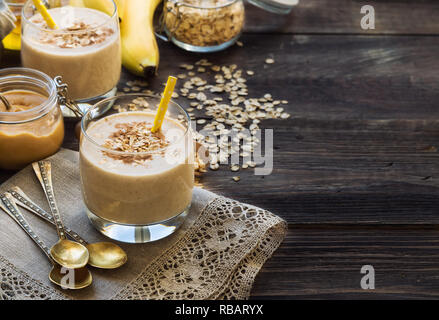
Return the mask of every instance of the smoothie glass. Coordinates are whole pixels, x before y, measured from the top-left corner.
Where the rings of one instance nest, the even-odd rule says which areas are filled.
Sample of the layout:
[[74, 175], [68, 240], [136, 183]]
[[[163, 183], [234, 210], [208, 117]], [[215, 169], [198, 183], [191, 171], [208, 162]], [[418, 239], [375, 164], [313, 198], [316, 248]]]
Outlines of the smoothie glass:
[[[190, 207], [194, 182], [194, 165], [193, 161], [194, 147], [190, 125], [190, 119], [184, 109], [172, 100], [169, 104], [167, 114], [159, 134], [167, 142], [166, 146], [147, 151], [137, 152], [118, 151], [119, 149], [110, 148], [103, 142], [108, 141], [108, 137], [120, 137], [120, 133], [113, 134], [119, 130], [131, 131], [125, 127], [141, 124], [151, 125], [161, 97], [143, 94], [126, 94], [103, 100], [92, 107], [83, 118], [81, 126], [80, 153], [80, 167], [82, 192], [87, 214], [94, 227], [105, 235], [115, 240], [132, 243], [142, 243], [158, 240], [172, 234], [183, 222]], [[137, 144], [127, 137], [126, 144]], [[146, 134], [150, 134], [150, 129], [143, 129]]]
[[[87, 7], [86, 2], [58, 1], [48, 9], [60, 29], [55, 30], [49, 29], [30, 0], [23, 6], [22, 17], [22, 45], [21, 54], [23, 66], [39, 70], [53, 77], [60, 76], [67, 85], [70, 98], [76, 101], [92, 104], [102, 98], [114, 96], [121, 71], [121, 49], [119, 23], [116, 3], [112, 0], [105, 0], [106, 6], [101, 7], [103, 11]], [[71, 6], [75, 3], [81, 4], [78, 6]]]

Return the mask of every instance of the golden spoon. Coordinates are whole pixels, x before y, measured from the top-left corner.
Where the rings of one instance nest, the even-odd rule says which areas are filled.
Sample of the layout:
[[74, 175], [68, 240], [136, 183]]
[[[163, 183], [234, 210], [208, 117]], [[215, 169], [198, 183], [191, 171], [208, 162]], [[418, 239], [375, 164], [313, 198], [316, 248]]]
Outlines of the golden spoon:
[[[105, 269], [114, 269], [119, 267], [126, 263], [127, 259], [127, 254], [116, 244], [109, 242], [101, 242], [89, 244], [76, 233], [65, 226], [65, 231], [71, 238], [87, 247], [89, 254], [89, 259], [88, 264], [95, 267]], [[8, 192], [14, 197], [17, 204], [50, 223], [55, 225], [53, 217], [48, 213], [36, 204], [18, 187], [13, 187]]]
[[50, 250], [52, 258], [60, 265], [70, 269], [75, 269], [84, 267], [88, 263], [89, 257], [89, 253], [86, 247], [78, 242], [72, 241], [67, 239], [63, 224], [55, 200], [53, 189], [51, 174], [51, 163], [48, 161], [40, 161], [32, 164], [35, 173], [42, 186], [49, 204], [56, 226], [59, 240]]
[[[4, 210], [27, 234], [39, 247], [47, 256], [52, 265], [52, 268], [49, 274], [49, 280], [53, 283], [68, 289], [81, 289], [89, 286], [92, 282], [92, 274], [85, 268], [65, 270], [53, 260], [50, 254], [50, 250], [31, 228], [20, 212], [11, 195], [7, 193], [4, 194], [0, 195], [0, 208]], [[71, 276], [70, 272], [74, 272], [73, 277]]]

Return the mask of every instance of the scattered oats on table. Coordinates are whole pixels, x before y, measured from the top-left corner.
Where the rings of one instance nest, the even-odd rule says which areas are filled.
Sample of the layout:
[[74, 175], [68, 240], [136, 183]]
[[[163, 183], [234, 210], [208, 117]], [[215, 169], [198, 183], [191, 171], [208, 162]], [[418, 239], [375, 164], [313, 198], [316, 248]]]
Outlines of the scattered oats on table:
[[235, 164], [236, 165], [232, 165], [231, 167], [231, 171], [236, 172], [240, 170], [240, 166]]
[[[209, 169], [213, 171], [218, 170], [221, 164], [228, 164], [230, 157], [234, 154], [240, 155], [243, 160], [243, 164], [232, 164], [229, 169], [233, 172], [253, 168], [257, 165], [255, 161], [249, 160], [252, 152], [260, 142], [257, 135], [261, 121], [267, 119], [287, 119], [292, 116], [279, 105], [288, 105], [288, 100], [275, 99], [271, 93], [264, 93], [262, 97], [250, 96], [245, 75], [252, 76], [254, 71], [240, 69], [236, 64], [226, 65], [213, 64], [206, 59], [202, 59], [193, 64], [184, 63], [179, 66], [187, 71], [178, 75], [178, 79], [186, 79], [177, 83], [176, 92], [190, 101], [189, 106], [186, 110], [191, 118], [202, 129], [207, 130], [212, 134], [204, 136], [199, 132], [194, 132], [194, 140], [210, 152], [208, 164], [196, 155], [195, 167], [197, 178]], [[233, 132], [235, 136], [232, 142], [220, 137]], [[196, 65], [197, 71], [203, 68], [211, 72], [196, 73], [192, 71]], [[126, 87], [142, 86], [135, 81], [131, 81]], [[264, 61], [269, 64], [274, 63], [274, 59], [268, 58]], [[235, 176], [232, 180], [239, 181], [241, 177]], [[202, 110], [195, 115], [194, 109]], [[150, 94], [155, 93], [148, 89]], [[213, 135], [217, 140], [212, 139]]]
[[266, 64], [271, 64], [275, 63], [275, 60], [271, 58], [267, 58], [265, 61]]

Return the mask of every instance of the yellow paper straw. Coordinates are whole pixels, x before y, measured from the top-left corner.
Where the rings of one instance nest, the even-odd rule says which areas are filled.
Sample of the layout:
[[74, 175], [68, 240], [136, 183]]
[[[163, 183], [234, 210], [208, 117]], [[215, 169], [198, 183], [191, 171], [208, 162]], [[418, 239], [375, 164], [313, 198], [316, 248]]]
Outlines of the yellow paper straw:
[[162, 125], [164, 118], [166, 114], [168, 105], [173, 93], [177, 80], [178, 79], [172, 76], [169, 76], [167, 82], [165, 89], [156, 114], [151, 132], [155, 133], [155, 132], [159, 131]]
[[42, 16], [48, 25], [51, 29], [58, 29], [58, 27], [51, 16], [50, 15], [47, 9], [43, 3], [42, 4], [41, 0], [33, 0], [33, 2], [35, 6]]

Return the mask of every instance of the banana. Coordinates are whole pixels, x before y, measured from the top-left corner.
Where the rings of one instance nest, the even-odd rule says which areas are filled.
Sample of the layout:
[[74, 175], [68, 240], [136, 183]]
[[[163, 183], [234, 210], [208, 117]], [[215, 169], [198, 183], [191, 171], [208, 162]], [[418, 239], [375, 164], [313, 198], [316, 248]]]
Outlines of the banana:
[[70, 6], [81, 7], [85, 7], [85, 4], [83, 0], [69, 0], [69, 4]]
[[[105, 13], [111, 16], [113, 13], [114, 8], [112, 0], [69, 0], [69, 5], [71, 6], [78, 7], [82, 7], [94, 9]], [[119, 20], [120, 18], [120, 13], [123, 8], [119, 7], [120, 6], [116, 3], [118, 10]]]
[[81, 1], [85, 7], [94, 9], [105, 13], [111, 16], [113, 13], [114, 6], [111, 0], [74, 0], [70, 0], [70, 4], [73, 1], [73, 2], [77, 2], [77, 5], [80, 6]]
[[116, 4], [124, 11], [120, 12], [121, 22], [120, 26], [121, 30], [122, 50], [122, 63], [124, 67], [134, 74], [141, 76], [148, 76], [156, 73], [159, 63], [159, 52], [153, 28], [153, 17], [156, 9], [161, 0], [116, 0]]
[[84, 0], [70, 0], [69, 3], [70, 6], [75, 7], [85, 7], [85, 5]]

